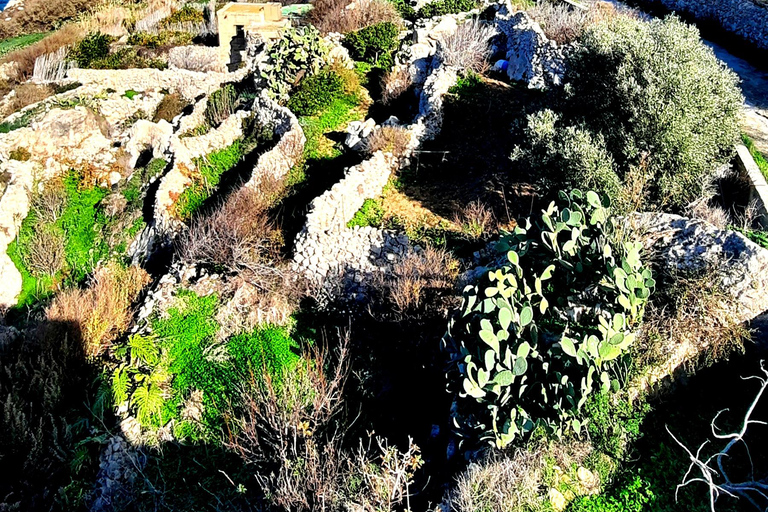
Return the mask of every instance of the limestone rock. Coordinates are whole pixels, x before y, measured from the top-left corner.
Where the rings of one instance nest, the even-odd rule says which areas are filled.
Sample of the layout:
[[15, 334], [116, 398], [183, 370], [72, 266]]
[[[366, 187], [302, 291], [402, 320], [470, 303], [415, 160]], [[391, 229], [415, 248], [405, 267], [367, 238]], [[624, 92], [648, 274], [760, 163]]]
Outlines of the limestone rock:
[[543, 89], [549, 86], [562, 84], [565, 68], [565, 58], [562, 49], [553, 41], [548, 40], [541, 27], [524, 12], [513, 13], [510, 6], [505, 5], [497, 12], [495, 20], [496, 26], [507, 37], [506, 56], [508, 61], [507, 74], [510, 79], [525, 82], [531, 89]]
[[637, 215], [631, 220], [644, 235], [643, 241], [647, 248], [657, 251], [668, 271], [691, 271], [715, 269], [712, 279], [719, 279], [723, 289], [733, 297], [739, 306], [735, 312], [739, 321], [748, 321], [768, 310], [768, 251], [755, 244], [737, 232], [718, 229], [705, 222], [670, 214], [658, 214], [646, 213]]
[[147, 149], [151, 149], [154, 158], [162, 158], [169, 149], [171, 136], [173, 135], [173, 126], [165, 120], [156, 123], [146, 120], [138, 120], [130, 130], [128, 143], [125, 146], [126, 153], [129, 155], [129, 168], [134, 168], [142, 152]]

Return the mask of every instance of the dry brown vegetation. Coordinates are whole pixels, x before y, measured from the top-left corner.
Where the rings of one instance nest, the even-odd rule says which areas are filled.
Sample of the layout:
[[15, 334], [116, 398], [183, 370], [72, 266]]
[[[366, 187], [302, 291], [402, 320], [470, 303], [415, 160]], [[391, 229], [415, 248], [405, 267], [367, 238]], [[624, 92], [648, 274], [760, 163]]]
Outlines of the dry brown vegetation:
[[45, 313], [49, 322], [77, 326], [79, 336], [83, 344], [85, 354], [94, 357], [104, 352], [112, 341], [128, 327], [132, 317], [131, 307], [141, 291], [149, 281], [149, 275], [142, 269], [135, 266], [124, 268], [113, 262], [97, 269], [89, 286], [84, 289], [69, 289], [59, 294]]
[[381, 276], [375, 285], [383, 297], [395, 310], [399, 315], [419, 316], [431, 314], [431, 308], [441, 306], [439, 296], [452, 293], [458, 275], [459, 265], [447, 250], [429, 247], [419, 252], [414, 251], [410, 252], [396, 264], [389, 276]]
[[65, 46], [71, 46], [81, 39], [84, 35], [82, 28], [75, 24], [68, 24], [59, 30], [30, 46], [12, 52], [3, 57], [0, 63], [13, 62], [18, 64], [16, 82], [22, 82], [30, 78], [34, 70], [34, 65], [37, 58], [43, 55], [54, 52]]
[[92, 0], [25, 0], [23, 11], [13, 11], [10, 21], [0, 20], [0, 39], [4, 39], [18, 36], [24, 34], [46, 32], [52, 30], [63, 21], [73, 19], [90, 10], [94, 4]]
[[[344, 466], [340, 452], [341, 434], [330, 426], [343, 407], [342, 393], [349, 374], [348, 338], [345, 338], [330, 377], [323, 372], [331, 362], [327, 353], [316, 352], [312, 361], [302, 361], [296, 368], [286, 369], [278, 376], [280, 383], [273, 381], [268, 372], [264, 372], [264, 382], [258, 382], [254, 377], [242, 394], [243, 412], [235, 435], [228, 444], [245, 461], [257, 468], [270, 469], [258, 472], [257, 480], [263, 491], [272, 498], [272, 503], [282, 510], [302, 511], [317, 510], [325, 500], [332, 501], [336, 495]], [[295, 471], [295, 464], [301, 464], [301, 471]]]
[[381, 100], [384, 105], [389, 105], [409, 89], [413, 83], [413, 79], [407, 67], [403, 66], [397, 66], [382, 76], [381, 83], [381, 87], [382, 93]]
[[354, 8], [346, 8], [351, 4], [350, 0], [320, 0], [313, 3], [314, 7], [309, 14], [309, 21], [324, 34], [335, 32], [344, 34], [362, 29], [368, 26], [383, 22], [392, 22], [400, 26], [401, 19], [393, 4], [385, 0], [362, 0], [354, 3]]
[[439, 51], [446, 65], [469, 71], [480, 73], [486, 72], [489, 66], [488, 61], [491, 51], [490, 40], [496, 32], [493, 26], [478, 20], [471, 20], [461, 24], [454, 33], [445, 36], [440, 40]]
[[376, 129], [373, 132], [365, 142], [365, 151], [370, 154], [380, 151], [388, 152], [398, 158], [404, 156], [408, 149], [411, 139], [411, 134], [409, 130], [403, 127], [395, 126], [384, 126]]
[[0, 113], [0, 117], [5, 117], [19, 111], [24, 108], [44, 100], [54, 94], [53, 88], [47, 85], [34, 84], [29, 82], [18, 85], [15, 89], [15, 94], [6, 106], [5, 110]]
[[40, 276], [56, 274], [63, 266], [65, 261], [65, 242], [63, 236], [59, 233], [52, 231], [43, 229], [35, 232], [31, 238], [24, 259], [26, 265], [33, 274]]
[[472, 240], [479, 240], [493, 231], [497, 230], [497, 227], [492, 210], [485, 204], [478, 199], [461, 208], [454, 218], [454, 223], [460, 226], [463, 234]]
[[589, 11], [584, 10], [572, 7], [564, 3], [555, 3], [548, 1], [544, 1], [538, 3], [527, 12], [539, 23], [546, 36], [551, 40], [555, 41], [559, 44], [566, 44], [576, 40], [581, 34], [585, 25], [591, 18]]
[[189, 105], [184, 98], [178, 93], [169, 93], [164, 96], [157, 108], [153, 117], [152, 122], [156, 123], [162, 120], [164, 120], [170, 123], [177, 116], [182, 113], [183, 109]]

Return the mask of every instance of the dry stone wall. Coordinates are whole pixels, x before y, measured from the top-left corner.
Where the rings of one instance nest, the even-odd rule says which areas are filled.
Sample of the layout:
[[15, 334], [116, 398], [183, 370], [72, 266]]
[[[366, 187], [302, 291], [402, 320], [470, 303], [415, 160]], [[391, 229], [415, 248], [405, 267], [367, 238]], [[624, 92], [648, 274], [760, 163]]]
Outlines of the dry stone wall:
[[[316, 295], [321, 303], [339, 298], [351, 300], [362, 300], [366, 295], [369, 285], [376, 276], [391, 270], [394, 264], [414, 248], [404, 234], [370, 227], [346, 227], [367, 199], [380, 196], [393, 172], [408, 164], [411, 155], [421, 142], [437, 135], [442, 125], [442, 97], [455, 82], [457, 77], [456, 70], [442, 65], [439, 59], [430, 59], [428, 66], [429, 71], [421, 94], [420, 111], [413, 123], [405, 127], [411, 134], [411, 141], [404, 157], [396, 158], [391, 153], [377, 152], [359, 165], [347, 169], [343, 179], [312, 202], [304, 228], [295, 241], [294, 268], [305, 276], [318, 291]], [[361, 134], [360, 129], [354, 128], [356, 138]]]
[[724, 29], [763, 49], [768, 49], [768, 5], [758, 0], [642, 0], [645, 5], [661, 5], [670, 10], [687, 14], [698, 20], [705, 21], [714, 20]]
[[253, 111], [260, 125], [274, 127], [274, 133], [278, 140], [275, 146], [259, 156], [251, 177], [245, 186], [257, 189], [262, 180], [271, 178], [278, 179], [284, 177], [302, 156], [306, 140], [304, 133], [295, 115], [288, 109], [279, 105], [268, 96], [265, 90], [254, 102]]
[[247, 70], [239, 70], [233, 73], [199, 72], [181, 69], [166, 70], [148, 69], [109, 70], [74, 69], [68, 72], [68, 79], [86, 85], [96, 85], [103, 89], [114, 89], [121, 94], [128, 90], [143, 91], [163, 89], [181, 94], [185, 99], [192, 101], [202, 94], [210, 94], [218, 89], [223, 83], [242, 80], [245, 76]]

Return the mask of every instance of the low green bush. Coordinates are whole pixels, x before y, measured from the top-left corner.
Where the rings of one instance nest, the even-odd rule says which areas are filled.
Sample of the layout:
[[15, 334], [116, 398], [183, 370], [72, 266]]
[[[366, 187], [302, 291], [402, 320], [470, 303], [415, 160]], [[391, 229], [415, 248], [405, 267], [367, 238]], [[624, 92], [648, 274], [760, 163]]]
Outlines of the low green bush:
[[613, 221], [607, 196], [599, 197], [593, 190], [584, 194], [576, 189], [569, 194], [561, 193], [558, 203], [553, 202], [534, 225], [528, 220], [501, 238], [497, 248], [507, 261], [464, 290], [461, 309], [451, 320], [443, 345], [452, 363], [448, 377], [455, 394], [455, 419], [462, 435], [479, 438], [502, 449], [540, 426], [557, 435], [565, 431], [583, 432], [588, 422], [584, 415], [584, 406], [595, 389], [617, 389], [620, 383], [611, 373], [613, 364], [635, 341], [634, 329], [638, 324], [655, 282], [640, 260], [640, 243], [614, 241]]
[[403, 19], [411, 21], [415, 21], [417, 18], [416, 10], [413, 7], [408, 0], [391, 0], [391, 2], [395, 7], [398, 12]]
[[437, 0], [424, 5], [416, 14], [417, 18], [429, 18], [437, 16], [441, 16], [447, 14], [453, 14], [471, 11], [479, 6], [478, 0]]
[[204, 114], [205, 119], [208, 125], [212, 127], [217, 127], [233, 113], [237, 106], [238, 95], [234, 84], [226, 84], [219, 89], [215, 91], [209, 96]]
[[192, 44], [193, 36], [187, 32], [179, 32], [166, 30], [155, 34], [144, 32], [136, 32], [129, 35], [127, 42], [129, 45], [138, 46], [155, 49], [168, 45], [173, 45], [182, 46]]
[[567, 189], [583, 186], [606, 194], [615, 200], [620, 198], [622, 190], [621, 180], [615, 171], [614, 161], [601, 134], [593, 134], [585, 125], [573, 126], [562, 126], [559, 115], [550, 110], [543, 110], [528, 116], [525, 131], [526, 148], [517, 147], [513, 150], [512, 157], [513, 162], [523, 160], [528, 168], [532, 170], [542, 184], [551, 189]]
[[365, 227], [369, 226], [380, 227], [383, 220], [384, 212], [379, 200], [366, 199], [360, 210], [356, 212], [353, 218], [348, 223], [347, 225], [350, 229], [356, 226]]
[[342, 96], [344, 84], [340, 76], [336, 73], [330, 70], [323, 70], [318, 74], [305, 78], [300, 84], [289, 100], [287, 106], [297, 115], [303, 116], [314, 115], [326, 108], [336, 99]]
[[397, 49], [399, 42], [398, 38], [399, 30], [395, 24], [390, 22], [382, 22], [348, 34], [344, 37], [343, 44], [348, 48], [353, 59], [388, 69], [393, 63], [393, 53]]
[[233, 167], [239, 162], [243, 155], [240, 141], [236, 141], [230, 146], [195, 161], [199, 171], [199, 175], [193, 184], [182, 192], [177, 201], [175, 207], [176, 214], [182, 221], [189, 221], [195, 213], [212, 194], [218, 185], [222, 175]]
[[91, 60], [88, 66], [82, 66], [94, 69], [138, 69], [151, 68], [163, 70], [167, 68], [167, 62], [158, 58], [149, 58], [142, 56], [133, 48], [122, 48], [114, 52], [110, 53], [104, 57]]
[[738, 119], [743, 99], [738, 86], [738, 77], [719, 61], [711, 49], [702, 43], [697, 29], [673, 17], [648, 21], [626, 16], [619, 16], [588, 26], [580, 38], [578, 49], [568, 57], [566, 80], [570, 85], [565, 99], [563, 126], [583, 126], [592, 131], [594, 141], [601, 136], [616, 165], [616, 171], [622, 182], [636, 181], [639, 174], [645, 186], [646, 206], [679, 210], [701, 196], [703, 188], [712, 177], [718, 162], [728, 161], [739, 136]]
[[570, 512], [642, 512], [649, 510], [648, 506], [654, 503], [655, 496], [648, 483], [640, 477], [636, 477], [620, 489], [615, 495], [603, 495], [578, 497], [567, 510]]
[[94, 62], [100, 61], [104, 59], [109, 55], [110, 49], [110, 44], [113, 40], [111, 36], [97, 32], [90, 33], [73, 47], [69, 54], [69, 58], [75, 61], [80, 68], [90, 68]]
[[205, 21], [203, 12], [193, 6], [188, 4], [177, 10], [173, 11], [171, 15], [161, 20], [160, 25], [162, 27], [169, 27], [175, 24], [184, 23], [202, 23]]

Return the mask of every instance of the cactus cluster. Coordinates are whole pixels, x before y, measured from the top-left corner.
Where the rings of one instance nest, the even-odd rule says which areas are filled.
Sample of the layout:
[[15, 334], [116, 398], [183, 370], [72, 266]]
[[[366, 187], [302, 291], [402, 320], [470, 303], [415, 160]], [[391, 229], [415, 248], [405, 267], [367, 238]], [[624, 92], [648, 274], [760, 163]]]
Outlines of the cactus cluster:
[[530, 221], [503, 235], [496, 247], [504, 256], [504, 263], [464, 290], [462, 307], [451, 320], [442, 344], [451, 359], [449, 382], [456, 393], [455, 422], [461, 434], [476, 436], [502, 448], [541, 425], [559, 436], [566, 429], [580, 433], [586, 426], [579, 412], [593, 390], [615, 388], [620, 384], [612, 377], [611, 365], [628, 350], [634, 339], [633, 330], [641, 319], [644, 306], [655, 285], [650, 270], [642, 266], [639, 243], [615, 241], [609, 200], [592, 191], [585, 193], [575, 190], [567, 194], [561, 191], [559, 203], [552, 202], [534, 225]]
[[265, 87], [272, 98], [281, 101], [287, 101], [291, 89], [301, 78], [303, 74], [312, 75], [318, 72], [322, 66], [327, 52], [319, 33], [312, 25], [302, 27], [287, 29], [281, 38], [274, 43], [269, 49], [267, 59], [259, 64], [257, 72], [257, 79]]

